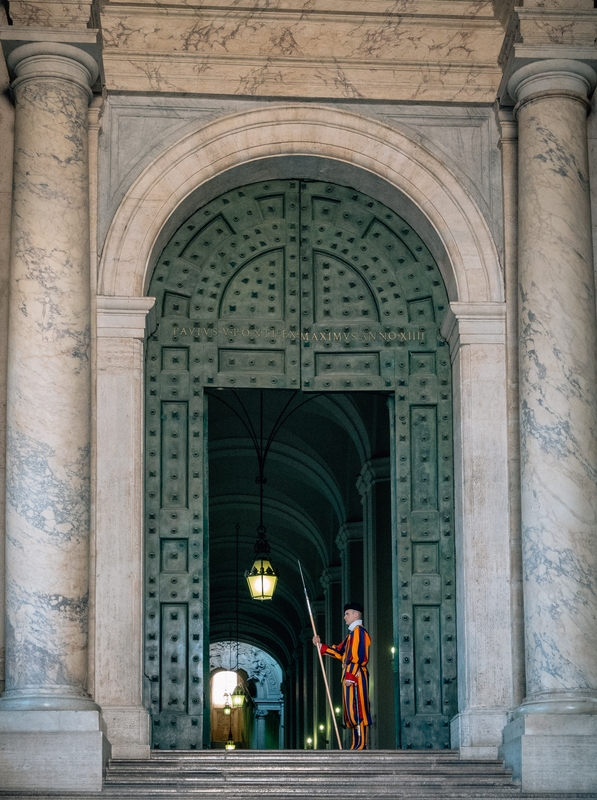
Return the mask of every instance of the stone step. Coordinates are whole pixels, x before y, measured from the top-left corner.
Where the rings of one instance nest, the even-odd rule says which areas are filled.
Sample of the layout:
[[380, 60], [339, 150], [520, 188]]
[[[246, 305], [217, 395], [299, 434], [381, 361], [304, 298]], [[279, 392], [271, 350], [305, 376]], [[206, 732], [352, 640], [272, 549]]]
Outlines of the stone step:
[[464, 788], [430, 787], [420, 783], [417, 787], [387, 786], [383, 791], [378, 789], [354, 793], [349, 786], [340, 791], [330, 792], [319, 789], [304, 795], [304, 789], [260, 792], [247, 791], [246, 787], [223, 786], [219, 788], [209, 787], [201, 789], [171, 785], [165, 789], [129, 788], [125, 790], [117, 787], [107, 787], [100, 793], [68, 793], [24, 792], [20, 793], [0, 792], [1, 800], [136, 800], [140, 798], [147, 800], [164, 800], [168, 798], [182, 798], [189, 800], [312, 800], [314, 796], [321, 800], [344, 800], [347, 796], [372, 800], [435, 800], [439, 798], [446, 800], [536, 800], [597, 800], [597, 793], [522, 793], [519, 787], [500, 788], [480, 787]]
[[440, 798], [447, 800], [495, 800], [521, 796], [501, 762], [473, 761], [460, 761], [457, 751], [369, 751], [363, 752], [339, 751], [252, 751], [240, 750], [232, 752], [153, 752], [150, 761], [111, 760], [106, 780], [106, 792], [123, 792], [130, 797], [167, 797], [173, 794], [188, 797], [223, 798], [237, 800], [301, 800], [315, 797], [325, 800], [343, 800], [347, 797], [371, 800], [420, 800]]
[[324, 751], [260, 751], [238, 751], [222, 754], [189, 751], [184, 753], [156, 753], [148, 760], [111, 760], [107, 777], [110, 782], [119, 782], [123, 780], [184, 778], [199, 774], [203, 777], [221, 775], [240, 779], [245, 772], [251, 780], [257, 776], [264, 780], [279, 776], [321, 779], [322, 775], [342, 779], [348, 772], [359, 780], [369, 780], [375, 777], [384, 778], [398, 775], [402, 779], [411, 774], [416, 778], [423, 774], [444, 778], [450, 776], [511, 779], [501, 762], [477, 760], [459, 761], [457, 752], [395, 751], [369, 751], [364, 753]]
[[457, 751], [255, 751], [239, 750], [231, 752], [197, 751], [153, 752], [149, 760], [116, 759], [109, 762], [104, 790], [100, 793], [0, 792], [1, 800], [154, 800], [178, 798], [186, 800], [333, 800], [428, 800], [567, 800], [597, 800], [597, 794], [523, 793], [500, 761], [460, 760]]
[[[238, 774], [244, 771], [252, 773], [258, 772], [263, 775], [271, 773], [288, 772], [307, 775], [319, 775], [323, 770], [327, 774], [345, 774], [347, 769], [351, 769], [350, 765], [319, 765], [283, 763], [279, 764], [263, 764], [256, 766], [246, 763], [228, 764], [225, 768], [214, 764], [210, 765], [204, 764], [175, 766], [171, 765], [155, 765], [148, 764], [145, 768], [140, 765], [123, 766], [125, 765], [111, 766], [108, 775], [114, 778], [125, 775], [152, 775], [164, 777], [199, 773], [204, 774], [225, 772], [229, 774]], [[497, 764], [484, 767], [474, 764], [421, 766], [413, 762], [399, 764], [387, 763], [379, 766], [359, 765], [359, 774], [397, 775], [413, 773], [418, 774], [423, 770], [428, 773], [446, 775], [464, 774], [477, 775], [501, 775], [504, 771], [503, 765]]]
[[[303, 791], [318, 790], [332, 780], [328, 777], [310, 780], [299, 776], [271, 776], [270, 780], [258, 779], [247, 776], [240, 778], [232, 776], [222, 776], [218, 779], [210, 778], [191, 778], [176, 780], [142, 780], [135, 782], [110, 782], [105, 785], [124, 790], [129, 788], [142, 789], [153, 789], [175, 785], [190, 790], [217, 789], [224, 785], [233, 788], [238, 787], [255, 791], [271, 792], [272, 788], [292, 791], [298, 787]], [[451, 780], [440, 777], [434, 779], [411, 776], [406, 779], [381, 777], [358, 780], [334, 780], [334, 792], [342, 794], [346, 792], [350, 794], [362, 793], [366, 794], [374, 789], [382, 791], [385, 787], [399, 783], [403, 787], [417, 787], [424, 783], [429, 788], [435, 787], [447, 789], [451, 788], [512, 787], [512, 781], [473, 777]]]

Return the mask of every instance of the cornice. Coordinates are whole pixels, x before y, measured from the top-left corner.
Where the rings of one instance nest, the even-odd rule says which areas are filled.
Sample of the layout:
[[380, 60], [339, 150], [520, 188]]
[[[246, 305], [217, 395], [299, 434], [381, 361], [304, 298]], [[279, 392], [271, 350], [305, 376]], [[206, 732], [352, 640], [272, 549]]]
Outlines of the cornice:
[[426, 0], [419, 3], [351, 0], [350, 9], [327, 0], [304, 3], [297, 0], [240, 7], [227, 1], [219, 3], [110, 3], [103, 7], [101, 16], [107, 89], [117, 91], [145, 92], [150, 91], [218, 95], [372, 100], [492, 103], [502, 74], [497, 61], [503, 38], [503, 28], [493, 16], [491, 4]]
[[124, 297], [98, 296], [96, 300], [97, 312], [97, 334], [99, 338], [131, 338], [144, 339], [146, 334], [150, 332], [155, 325], [155, 297], [138, 297], [134, 298]]
[[469, 345], [505, 345], [505, 320], [506, 308], [505, 303], [466, 303], [452, 302], [446, 314], [441, 330], [442, 336], [447, 340], [450, 347], [451, 360], [453, 361], [462, 346]]
[[[323, 14], [346, 17], [358, 16], [395, 18], [410, 17], [428, 17], [447, 16], [464, 19], [476, 18], [495, 19], [492, 1], [483, 0], [420, 0], [415, 4], [410, 0], [344, 0], [340, 9], [337, 0], [255, 0], [251, 2], [247, 0], [192, 0], [184, 3], [180, 0], [160, 0], [159, 6], [163, 8], [176, 7], [190, 9], [194, 12], [212, 12], [220, 15], [233, 13], [244, 14], [278, 15], [287, 14], [317, 16]], [[137, 6], [147, 9], [158, 6], [157, 0], [119, 0], [115, 2], [106, 2], [103, 7], [104, 11], [114, 9]]]

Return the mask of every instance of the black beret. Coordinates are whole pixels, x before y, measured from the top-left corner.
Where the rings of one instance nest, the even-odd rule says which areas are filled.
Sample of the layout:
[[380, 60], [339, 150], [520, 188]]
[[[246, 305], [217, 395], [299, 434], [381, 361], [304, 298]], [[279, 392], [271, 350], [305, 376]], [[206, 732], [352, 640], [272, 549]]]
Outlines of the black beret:
[[364, 613], [364, 608], [360, 603], [356, 602], [350, 602], [344, 605], [344, 613], [348, 610], [354, 610], [362, 614]]

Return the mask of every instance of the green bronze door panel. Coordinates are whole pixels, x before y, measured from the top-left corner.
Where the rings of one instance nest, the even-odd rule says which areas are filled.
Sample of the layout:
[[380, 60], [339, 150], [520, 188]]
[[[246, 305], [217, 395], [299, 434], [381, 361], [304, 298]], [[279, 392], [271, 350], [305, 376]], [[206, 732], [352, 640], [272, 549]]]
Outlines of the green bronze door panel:
[[164, 347], [179, 343], [198, 344], [196, 377], [206, 387], [300, 388], [300, 368], [298, 351], [300, 307], [299, 284], [299, 181], [271, 181], [237, 189], [219, 197], [192, 215], [174, 235], [159, 257], [149, 292], [156, 296], [156, 311], [160, 318], [159, 338]]
[[196, 363], [188, 347], [162, 347], [157, 336], [148, 341], [146, 387], [146, 590], [145, 667], [147, 698], [152, 718], [153, 746], [158, 749], [201, 749], [209, 737], [205, 698], [208, 685], [208, 623], [207, 482], [205, 400], [201, 386], [191, 382], [191, 365]]
[[410, 342], [422, 348], [427, 341], [435, 349], [438, 338], [438, 328], [447, 307], [447, 298], [439, 270], [425, 244], [404, 220], [381, 203], [350, 188], [314, 181], [301, 183], [300, 207], [301, 251], [301, 327], [302, 341], [301, 384], [304, 391], [346, 390], [392, 390], [403, 375], [396, 365], [396, 354]]
[[435, 350], [422, 351], [410, 342], [397, 361], [403, 375], [394, 399], [394, 460], [395, 570], [395, 649], [396, 696], [401, 698], [397, 716], [401, 748], [408, 749], [446, 748], [450, 746], [449, 721], [457, 713], [456, 666], [455, 575], [453, 525], [453, 458], [450, 360], [447, 345], [438, 339]]
[[392, 393], [393, 595], [397, 729], [400, 748], [448, 748], [450, 719], [456, 712], [456, 652], [451, 368], [448, 349], [439, 332], [448, 304], [444, 283], [431, 253], [411, 226], [383, 204], [350, 188], [320, 181], [268, 181], [229, 191], [196, 211], [174, 234], [157, 261], [149, 292], [155, 298], [159, 326], [148, 342], [146, 388], [146, 687], [153, 723], [153, 747], [165, 749], [194, 749], [210, 745], [206, 671], [209, 667], [206, 406], [204, 387], [294, 388], [309, 391], [383, 391]]

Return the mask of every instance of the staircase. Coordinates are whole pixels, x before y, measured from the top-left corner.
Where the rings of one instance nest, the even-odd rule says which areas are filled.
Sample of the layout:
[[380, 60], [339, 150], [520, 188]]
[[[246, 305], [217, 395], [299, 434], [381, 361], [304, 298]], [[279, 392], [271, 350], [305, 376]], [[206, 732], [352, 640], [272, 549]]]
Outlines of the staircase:
[[190, 800], [337, 800], [500, 800], [511, 798], [544, 800], [597, 799], [597, 794], [522, 793], [500, 761], [459, 760], [457, 751], [255, 751], [239, 750], [234, 752], [210, 751], [153, 751], [150, 760], [113, 760], [109, 763], [104, 790], [95, 794], [30, 792], [19, 793], [0, 792], [0, 798], [11, 800], [30, 798], [41, 800], [161, 800], [169, 797]]
[[581, 797], [587, 800], [589, 795], [523, 794], [500, 761], [460, 761], [456, 751], [370, 751], [366, 752], [334, 751], [285, 751], [179, 752], [154, 752], [149, 762], [135, 761], [111, 761], [103, 795], [116, 800], [139, 797], [149, 800], [179, 795], [210, 800], [256, 800], [261, 797], [270, 800], [349, 800], [353, 798], [423, 800], [434, 798], [446, 800], [498, 800], [505, 798]]

